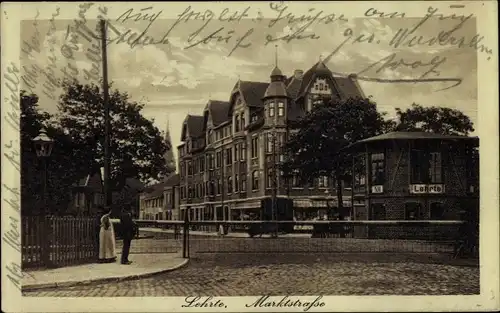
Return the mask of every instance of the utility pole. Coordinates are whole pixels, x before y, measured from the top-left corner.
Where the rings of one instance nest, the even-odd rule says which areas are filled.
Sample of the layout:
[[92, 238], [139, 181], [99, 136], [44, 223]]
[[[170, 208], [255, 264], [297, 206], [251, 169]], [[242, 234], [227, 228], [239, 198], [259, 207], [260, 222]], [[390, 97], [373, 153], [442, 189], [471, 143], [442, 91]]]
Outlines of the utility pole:
[[105, 206], [107, 210], [111, 210], [112, 202], [112, 195], [110, 185], [110, 135], [111, 128], [110, 121], [110, 115], [109, 92], [108, 78], [107, 57], [107, 45], [106, 22], [105, 20], [100, 20], [101, 39], [102, 55], [102, 68], [103, 78], [102, 87], [103, 91], [104, 111], [105, 129], [104, 152], [104, 184]]

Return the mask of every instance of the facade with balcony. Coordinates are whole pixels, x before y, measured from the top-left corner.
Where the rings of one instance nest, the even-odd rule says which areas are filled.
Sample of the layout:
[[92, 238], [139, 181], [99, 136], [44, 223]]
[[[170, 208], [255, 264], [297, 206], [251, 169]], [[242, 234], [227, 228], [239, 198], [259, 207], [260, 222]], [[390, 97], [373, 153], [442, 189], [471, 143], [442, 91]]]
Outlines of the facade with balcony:
[[[270, 81], [263, 82], [237, 81], [233, 89], [228, 95], [229, 101], [208, 101], [201, 115], [188, 115], [183, 123], [181, 143], [178, 147], [179, 163], [179, 190], [181, 219], [187, 211], [191, 220], [241, 220], [257, 212], [261, 206], [261, 200], [272, 197], [274, 192], [277, 198], [292, 199], [296, 218], [301, 219], [312, 219], [323, 215], [328, 207], [335, 207], [337, 203], [335, 185], [329, 177], [320, 177], [308, 182], [299, 181], [297, 178], [285, 180], [277, 165], [284, 159], [281, 148], [290, 135], [289, 124], [312, 109], [314, 102], [319, 98], [332, 99], [364, 96], [354, 76], [346, 77], [335, 77], [321, 60], [307, 71], [296, 70], [292, 76], [286, 78], [276, 66], [270, 76]], [[344, 206], [350, 206], [350, 196], [346, 196], [342, 199]]]

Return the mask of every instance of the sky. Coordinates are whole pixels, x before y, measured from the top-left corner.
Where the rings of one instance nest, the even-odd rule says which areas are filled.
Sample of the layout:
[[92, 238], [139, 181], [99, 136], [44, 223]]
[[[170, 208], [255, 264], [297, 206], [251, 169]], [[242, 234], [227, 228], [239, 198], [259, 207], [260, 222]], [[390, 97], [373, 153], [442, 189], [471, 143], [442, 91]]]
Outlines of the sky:
[[[122, 34], [140, 33], [147, 28], [147, 35], [155, 39], [156, 44], [130, 46], [125, 42], [117, 43], [117, 33], [110, 28], [107, 33], [113, 42], [108, 45], [108, 77], [114, 88], [127, 92], [133, 100], [143, 102], [145, 106], [143, 112], [161, 130], [165, 130], [168, 120], [174, 147], [180, 144], [181, 126], [186, 114], [200, 114], [209, 100], [228, 101], [231, 91], [237, 80], [268, 81], [277, 55], [278, 65], [285, 75], [291, 75], [295, 69], [307, 70], [319, 60], [328, 57], [342, 42], [347, 41], [336, 53], [325, 61], [331, 71], [343, 74], [357, 73], [361, 76], [383, 79], [417, 79], [437, 65], [425, 78], [462, 78], [462, 83], [457, 87], [441, 90], [454, 84], [447, 82], [405, 83], [385, 83], [359, 80], [360, 85], [366, 96], [371, 96], [381, 110], [394, 117], [396, 107], [405, 109], [415, 102], [424, 106], [441, 106], [459, 109], [477, 123], [477, 51], [471, 48], [447, 45], [395, 47], [389, 44], [399, 29], [411, 28], [422, 20], [418, 18], [358, 18], [334, 21], [330, 23], [318, 22], [308, 25], [282, 20], [270, 25], [271, 19], [256, 20], [252, 18], [245, 18], [238, 22], [223, 22], [213, 19], [203, 28], [205, 21], [200, 19], [178, 22], [168, 35], [168, 43], [158, 44], [159, 39], [177, 22], [173, 19], [157, 19], [153, 22], [127, 19], [126, 14], [121, 19], [111, 21], [111, 26]], [[26, 20], [21, 23], [21, 50], [27, 51], [33, 37], [38, 34], [41, 48], [21, 55], [21, 64], [28, 73], [35, 65], [43, 69], [51, 67], [50, 78], [63, 78], [63, 69], [76, 68], [75, 77], [83, 82], [91, 81], [92, 77], [84, 74], [96, 65], [86, 54], [98, 41], [89, 42], [81, 35], [73, 37], [74, 31], [68, 31], [68, 26], [75, 25], [72, 20]], [[449, 30], [461, 23], [459, 19], [439, 20], [435, 18], [424, 22], [414, 34], [428, 38], [436, 35], [441, 30]], [[40, 108], [55, 114], [57, 102], [44, 94], [44, 86], [50, 79], [40, 74], [32, 90], [26, 83], [24, 87], [39, 95]], [[456, 37], [472, 38], [476, 30], [475, 18], [471, 18], [452, 34]], [[309, 38], [276, 41], [266, 45], [266, 36], [276, 38], [295, 33], [302, 25], [305, 30], [301, 35]], [[219, 35], [231, 38], [210, 41], [185, 49], [189, 45], [201, 40], [222, 27]], [[392, 66], [382, 67], [381, 59], [394, 57]], [[241, 43], [251, 45], [231, 51], [242, 36]], [[96, 20], [86, 20], [89, 28], [94, 29]], [[365, 42], [353, 42], [362, 33]], [[370, 42], [366, 39], [373, 33], [375, 38]], [[54, 95], [58, 96], [61, 90], [55, 89]]]

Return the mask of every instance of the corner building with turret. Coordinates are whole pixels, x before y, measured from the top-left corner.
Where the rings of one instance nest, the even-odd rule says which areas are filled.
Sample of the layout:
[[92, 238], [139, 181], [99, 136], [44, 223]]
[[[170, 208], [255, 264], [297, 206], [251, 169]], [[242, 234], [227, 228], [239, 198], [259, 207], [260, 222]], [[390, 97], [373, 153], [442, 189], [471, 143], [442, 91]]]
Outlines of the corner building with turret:
[[[271, 72], [270, 79], [260, 82], [238, 80], [230, 93], [227, 101], [209, 100], [201, 115], [187, 115], [182, 125], [181, 143], [178, 147], [180, 212], [179, 218], [183, 218], [188, 213], [190, 220], [242, 220], [258, 214], [263, 199], [292, 199], [294, 218], [305, 220], [325, 216], [328, 207], [337, 207], [335, 184], [329, 177], [320, 177], [308, 182], [299, 181], [298, 177], [285, 180], [276, 165], [284, 159], [281, 148], [290, 135], [290, 122], [306, 114], [318, 99], [341, 99], [353, 97], [365, 97], [354, 75], [343, 77], [336, 77], [321, 60], [306, 71], [296, 70], [292, 76], [286, 77], [277, 66]], [[348, 211], [351, 205], [349, 186], [345, 184], [343, 205]]]

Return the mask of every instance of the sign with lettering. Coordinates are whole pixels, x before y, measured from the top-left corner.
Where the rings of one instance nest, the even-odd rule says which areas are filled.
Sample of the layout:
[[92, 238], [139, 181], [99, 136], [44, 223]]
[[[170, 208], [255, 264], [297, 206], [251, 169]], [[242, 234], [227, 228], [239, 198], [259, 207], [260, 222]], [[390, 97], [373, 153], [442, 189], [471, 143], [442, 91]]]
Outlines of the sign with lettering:
[[409, 189], [410, 193], [415, 194], [440, 194], [444, 193], [445, 189], [444, 185], [442, 184], [413, 184], [409, 186]]
[[376, 185], [371, 187], [371, 193], [376, 194], [384, 193], [383, 192], [383, 185]]

